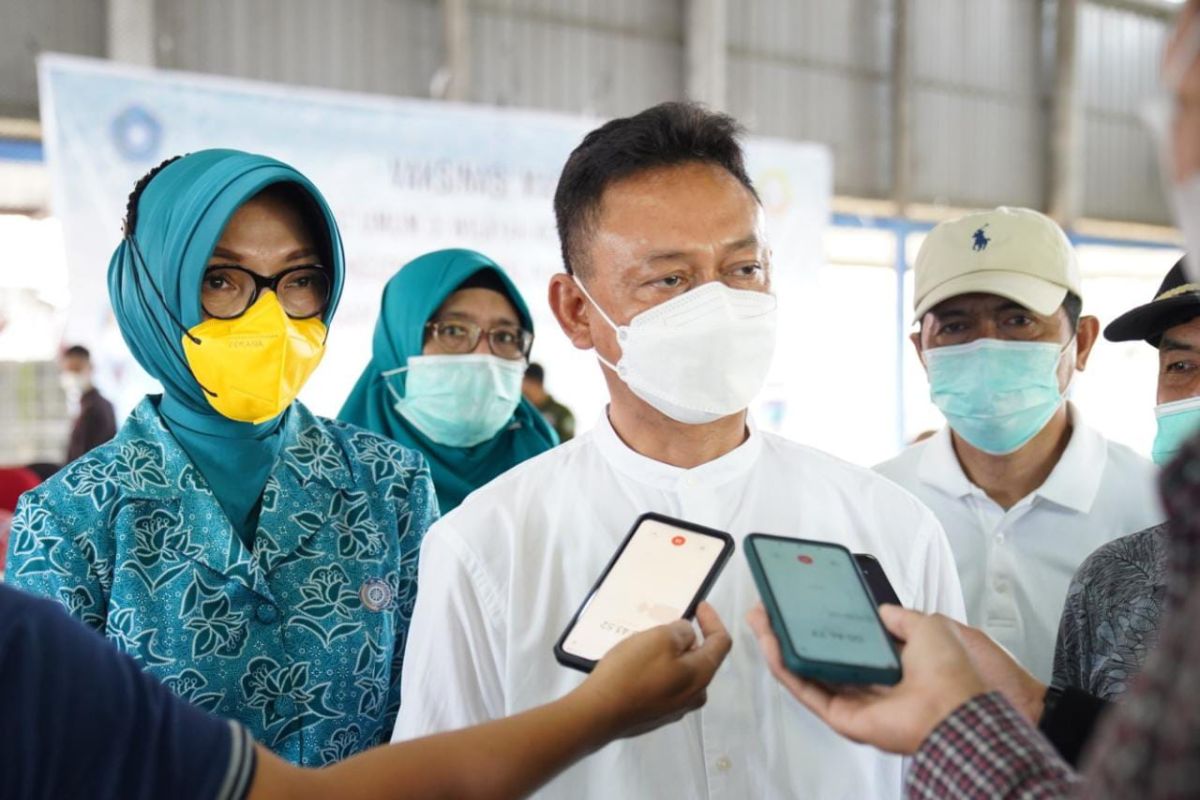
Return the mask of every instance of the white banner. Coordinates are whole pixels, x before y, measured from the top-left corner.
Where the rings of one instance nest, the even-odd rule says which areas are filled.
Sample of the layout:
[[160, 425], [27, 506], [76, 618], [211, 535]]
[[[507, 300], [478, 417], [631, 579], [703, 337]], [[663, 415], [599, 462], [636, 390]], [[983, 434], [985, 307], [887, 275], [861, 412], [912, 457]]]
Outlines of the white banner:
[[[548, 310], [545, 293], [549, 276], [562, 268], [550, 201], [566, 156], [599, 121], [562, 115], [430, 101], [393, 99], [120, 66], [110, 62], [63, 56], [43, 56], [39, 64], [41, 110], [54, 213], [63, 222], [71, 298], [66, 340], [92, 346], [101, 368], [101, 378], [124, 412], [153, 386], [133, 363], [114, 325], [106, 288], [107, 263], [119, 237], [127, 196], [138, 177], [167, 157], [206, 148], [230, 147], [269, 155], [296, 166], [320, 187], [340, 221], [349, 266], [344, 297], [330, 334], [328, 355], [301, 396], [318, 414], [335, 415], [368, 359], [382, 286], [404, 263], [430, 250], [463, 246], [484, 252], [509, 270], [532, 310], [538, 332], [532, 359], [545, 364], [549, 391], [575, 411], [582, 429], [591, 426], [607, 397], [595, 359], [572, 349]], [[751, 138], [747, 147], [751, 170], [767, 209], [783, 323], [774, 381], [762, 399], [759, 419], [767, 428], [786, 429], [790, 379], [804, 374], [804, 353], [789, 345], [803, 340], [803, 287], [821, 264], [821, 234], [828, 221], [832, 178], [829, 152], [821, 146]]]

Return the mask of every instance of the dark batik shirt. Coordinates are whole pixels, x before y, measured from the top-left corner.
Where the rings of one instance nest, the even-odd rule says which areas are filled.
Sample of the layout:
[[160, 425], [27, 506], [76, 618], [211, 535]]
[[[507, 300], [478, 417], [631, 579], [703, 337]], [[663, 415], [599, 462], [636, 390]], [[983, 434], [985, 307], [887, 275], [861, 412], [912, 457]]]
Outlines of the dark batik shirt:
[[1159, 525], [1116, 540], [1100, 548], [1083, 562], [1069, 588], [1057, 640], [1053, 676], [1054, 685], [1080, 689], [1105, 700], [1114, 700], [1124, 695], [1156, 644], [1166, 600], [1167, 566], [1166, 525]]

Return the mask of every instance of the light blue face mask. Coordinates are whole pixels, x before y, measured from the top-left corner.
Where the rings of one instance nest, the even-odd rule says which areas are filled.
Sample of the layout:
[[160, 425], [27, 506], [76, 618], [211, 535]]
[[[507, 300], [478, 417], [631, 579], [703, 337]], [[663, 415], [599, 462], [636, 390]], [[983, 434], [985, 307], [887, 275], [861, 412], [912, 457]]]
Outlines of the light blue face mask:
[[1157, 430], [1152, 449], [1152, 458], [1157, 465], [1164, 466], [1173, 459], [1188, 439], [1200, 431], [1200, 396], [1158, 405], [1155, 410], [1157, 421]]
[[[410, 357], [406, 367], [382, 373], [398, 413], [424, 435], [436, 443], [452, 447], [470, 447], [492, 439], [509, 422], [521, 399], [521, 388], [526, 362], [502, 359], [492, 355], [427, 355]], [[406, 371], [405, 396], [401, 397], [387, 377]]]
[[931, 389], [931, 398], [956, 433], [977, 449], [993, 455], [1006, 455], [1020, 449], [1041, 431], [1064, 401], [1064, 394], [1059, 390], [1058, 367], [1062, 355], [1074, 342], [1074, 337], [1065, 346], [1049, 343], [980, 339], [968, 344], [926, 349], [924, 353]]

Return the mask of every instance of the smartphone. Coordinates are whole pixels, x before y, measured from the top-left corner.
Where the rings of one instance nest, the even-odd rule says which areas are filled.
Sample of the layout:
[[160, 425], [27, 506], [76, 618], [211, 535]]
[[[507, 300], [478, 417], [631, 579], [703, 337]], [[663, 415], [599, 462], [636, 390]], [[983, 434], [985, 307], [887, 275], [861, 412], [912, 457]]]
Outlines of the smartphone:
[[784, 664], [797, 675], [830, 683], [894, 685], [901, 679], [900, 657], [878, 614], [876, 603], [849, 549], [837, 544], [753, 533], [745, 541], [746, 556], [781, 649]]
[[638, 518], [554, 647], [554, 655], [561, 664], [587, 672], [614, 646], [632, 634], [682, 618], [690, 619], [726, 564], [735, 547], [733, 538], [726, 533], [654, 513], [646, 513]]
[[877, 605], [890, 604], [903, 606], [898, 597], [879, 561], [873, 556], [869, 554], [854, 554], [855, 561], [866, 582], [871, 593]]

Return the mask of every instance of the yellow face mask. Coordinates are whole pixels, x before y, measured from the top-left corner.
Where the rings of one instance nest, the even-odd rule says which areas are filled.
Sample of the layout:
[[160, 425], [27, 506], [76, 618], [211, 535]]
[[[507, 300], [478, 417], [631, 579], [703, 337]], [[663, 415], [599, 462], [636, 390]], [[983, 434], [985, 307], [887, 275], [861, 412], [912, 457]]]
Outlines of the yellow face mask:
[[273, 292], [266, 292], [240, 317], [233, 319], [209, 319], [190, 329], [182, 342], [187, 363], [213, 408], [227, 418], [258, 424], [273, 419], [289, 406], [322, 358], [327, 328], [319, 317], [298, 320], [288, 317]]

